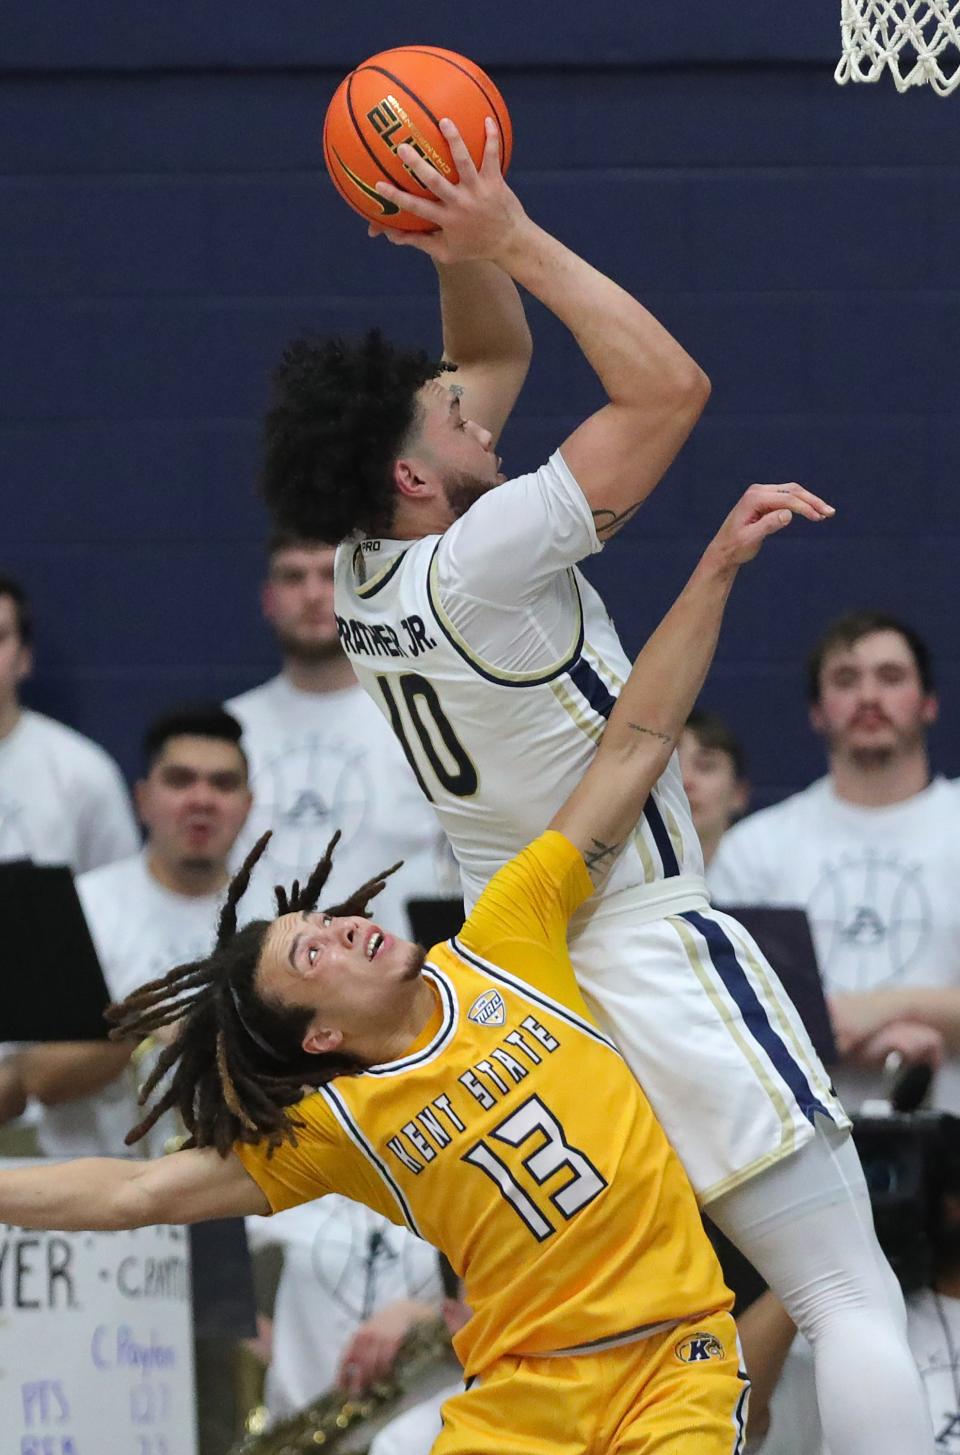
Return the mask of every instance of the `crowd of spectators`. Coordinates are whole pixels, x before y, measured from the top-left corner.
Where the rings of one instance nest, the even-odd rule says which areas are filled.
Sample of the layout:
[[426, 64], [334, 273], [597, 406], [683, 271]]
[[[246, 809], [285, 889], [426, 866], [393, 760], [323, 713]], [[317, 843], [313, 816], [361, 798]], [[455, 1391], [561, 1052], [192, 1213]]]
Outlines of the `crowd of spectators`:
[[[883, 1115], [900, 1076], [913, 1066], [932, 1072], [926, 1102], [941, 1112], [958, 1114], [960, 1042], [960, 786], [932, 773], [927, 739], [938, 709], [933, 662], [928, 647], [913, 627], [885, 613], [858, 611], [831, 622], [810, 656], [806, 681], [811, 729], [824, 741], [826, 775], [781, 802], [743, 817], [748, 792], [743, 749], [723, 723], [703, 713], [691, 719], [681, 754], [693, 816], [702, 837], [712, 898], [720, 904], [801, 907], [808, 917], [836, 1044], [835, 1082], [849, 1111]], [[917, 1207], [909, 1235], [919, 1239], [928, 1220], [934, 1253], [929, 1278], [908, 1300], [908, 1333], [927, 1391], [937, 1449], [960, 1451], [960, 1286], [957, 1251], [960, 1124], [946, 1121], [936, 1178]], [[809, 1351], [769, 1292], [739, 1317], [740, 1328], [755, 1385], [751, 1417], [754, 1447], [768, 1455], [824, 1455]]]
[[[331, 902], [370, 872], [361, 846], [372, 837], [380, 859], [406, 861], [378, 904], [378, 919], [403, 927], [409, 901], [457, 895], [453, 864], [432, 813], [385, 721], [360, 689], [339, 646], [333, 606], [332, 550], [315, 542], [277, 534], [270, 543], [261, 607], [278, 643], [279, 673], [227, 702], [175, 705], [145, 728], [143, 770], [131, 800], [116, 763], [87, 737], [22, 705], [22, 687], [33, 665], [30, 600], [16, 580], [0, 575], [0, 860], [69, 865], [109, 995], [116, 999], [209, 948], [225, 884], [249, 847], [268, 828], [273, 836], [243, 904], [251, 918], [273, 912], [273, 886], [303, 874], [320, 858], [335, 827], [342, 831], [329, 890]], [[886, 1107], [896, 1077], [909, 1067], [930, 1068], [929, 1107], [960, 1115], [960, 787], [932, 772], [926, 736], [938, 713], [934, 669], [926, 643], [912, 627], [884, 613], [860, 611], [830, 623], [811, 655], [807, 679], [810, 725], [825, 745], [826, 774], [781, 802], [749, 813], [750, 786], [744, 747], [721, 717], [702, 709], [692, 714], [678, 749], [713, 899], [720, 904], [800, 908], [808, 917], [837, 1050], [834, 1076], [849, 1111], [876, 1114]], [[290, 1414], [329, 1388], [356, 1393], [387, 1370], [409, 1328], [442, 1307], [437, 1257], [408, 1234], [338, 1197], [273, 1218], [249, 1220], [251, 1244], [284, 1254], [272, 1320], [262, 1317], [258, 1345], [269, 1366], [265, 1398], [272, 1418]], [[136, 1092], [158, 1049], [104, 1041], [0, 1044], [0, 1140], [25, 1129], [40, 1156], [158, 1155], [181, 1134], [170, 1116], [130, 1149], [123, 1138], [138, 1119]], [[936, 1203], [932, 1276], [910, 1299], [910, 1336], [930, 1397], [938, 1449], [960, 1449], [960, 1160], [947, 1149]], [[768, 1293], [739, 1314], [756, 1386], [750, 1438], [767, 1455], [823, 1455], [808, 1361], [784, 1312]]]
[[[276, 634], [282, 666], [278, 676], [223, 705], [213, 702], [173, 705], [144, 729], [143, 772], [132, 793], [143, 842], [120, 770], [103, 750], [73, 730], [22, 706], [21, 687], [31, 668], [32, 638], [29, 600], [19, 582], [0, 576], [0, 860], [68, 864], [111, 1000], [207, 952], [213, 940], [224, 888], [250, 845], [268, 828], [274, 837], [243, 904], [247, 918], [273, 913], [273, 886], [309, 872], [337, 827], [342, 831], [327, 892], [334, 904], [370, 875], [362, 847], [372, 839], [386, 860], [405, 860], [376, 908], [385, 923], [407, 928], [405, 903], [453, 894], [456, 879], [445, 841], [390, 730], [360, 688], [339, 648], [332, 599], [332, 549], [279, 536], [271, 542], [262, 609]], [[265, 1400], [270, 1418], [282, 1418], [334, 1387], [356, 1394], [384, 1374], [413, 1323], [440, 1313], [442, 1291], [437, 1255], [409, 1233], [340, 1197], [272, 1218], [250, 1220], [249, 1241], [255, 1252], [277, 1246], [283, 1255], [278, 1285], [266, 1300], [275, 1316], [260, 1315], [256, 1348], [266, 1363]], [[130, 1148], [124, 1137], [141, 1119], [136, 1092], [156, 1060], [158, 1045], [103, 1041], [4, 1043], [0, 1048], [0, 1150], [61, 1158], [85, 1155], [161, 1155], [184, 1135], [170, 1113]], [[223, 1373], [198, 1356], [201, 1455], [221, 1455], [241, 1432], [208, 1405], [224, 1403]]]

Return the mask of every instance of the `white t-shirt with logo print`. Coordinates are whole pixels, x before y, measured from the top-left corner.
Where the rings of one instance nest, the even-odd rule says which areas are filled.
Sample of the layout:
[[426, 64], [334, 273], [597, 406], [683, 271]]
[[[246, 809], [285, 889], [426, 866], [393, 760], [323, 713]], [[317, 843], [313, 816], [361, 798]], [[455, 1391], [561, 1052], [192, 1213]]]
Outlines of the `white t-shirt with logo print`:
[[[714, 903], [801, 906], [807, 912], [827, 993], [859, 992], [903, 987], [960, 987], [960, 787], [938, 776], [921, 792], [900, 803], [880, 808], [864, 807], [839, 799], [828, 776], [782, 802], [749, 816], [726, 833], [709, 868], [708, 881]], [[855, 1110], [865, 1098], [885, 1095], [882, 1073], [846, 1067], [837, 1070], [837, 1089], [848, 1110]], [[960, 1113], [960, 1058], [950, 1057], [937, 1074], [932, 1099], [939, 1108]]]
[[118, 767], [101, 747], [67, 726], [41, 714], [25, 709], [13, 730], [0, 741], [0, 862], [28, 858], [39, 864], [67, 864], [76, 874], [114, 861], [137, 850], [140, 840], [125, 784]]
[[266, 854], [254, 872], [243, 906], [244, 919], [274, 916], [273, 886], [307, 878], [336, 829], [342, 830], [332, 873], [321, 899], [326, 906], [341, 901], [375, 873], [402, 858], [405, 866], [389, 880], [371, 908], [377, 923], [409, 934], [404, 905], [409, 898], [459, 895], [459, 882], [446, 840], [388, 725], [358, 684], [333, 692], [306, 692], [298, 689], [282, 674], [224, 704], [243, 726], [243, 746], [249, 758], [254, 806], [233, 854], [237, 864], [266, 828], [274, 832]]
[[[80, 876], [75, 884], [111, 998], [118, 1001], [149, 980], [158, 978], [178, 964], [200, 958], [212, 948], [223, 893], [194, 897], [171, 892], [150, 874], [145, 851]], [[148, 1067], [129, 1067], [102, 1091], [62, 1105], [42, 1108], [37, 1132], [42, 1152], [49, 1157], [159, 1154], [167, 1138], [179, 1130], [172, 1116], [163, 1118], [149, 1135], [149, 1145], [124, 1146], [124, 1134], [145, 1114], [136, 1104], [136, 1082], [144, 1080]]]

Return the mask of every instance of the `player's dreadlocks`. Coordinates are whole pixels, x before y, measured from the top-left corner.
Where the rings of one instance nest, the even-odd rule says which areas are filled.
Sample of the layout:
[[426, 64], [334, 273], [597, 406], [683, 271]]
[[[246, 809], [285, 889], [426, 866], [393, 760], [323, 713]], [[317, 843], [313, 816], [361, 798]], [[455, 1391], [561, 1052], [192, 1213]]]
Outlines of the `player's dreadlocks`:
[[335, 545], [358, 528], [368, 535], [388, 534], [393, 520], [395, 497], [391, 468], [417, 420], [417, 390], [452, 364], [430, 359], [424, 351], [399, 351], [373, 329], [361, 340], [298, 338], [288, 346], [274, 375], [274, 398], [265, 423], [265, 456], [261, 491], [277, 525], [294, 531], [301, 537]]
[[[254, 977], [270, 922], [258, 919], [237, 930], [237, 906], [270, 839], [269, 831], [260, 838], [231, 882], [218, 924], [215, 946], [209, 957], [178, 966], [107, 1009], [106, 1016], [113, 1024], [110, 1039], [142, 1038], [164, 1027], [180, 1023], [175, 1039], [162, 1051], [138, 1098], [142, 1107], [171, 1068], [176, 1067], [167, 1090], [125, 1139], [130, 1146], [144, 1136], [168, 1109], [177, 1109], [189, 1133], [188, 1147], [214, 1146], [223, 1157], [237, 1140], [255, 1144], [265, 1138], [273, 1150], [286, 1139], [296, 1142], [295, 1126], [303, 1124], [287, 1115], [284, 1109], [302, 1098], [305, 1085], [321, 1086], [338, 1075], [358, 1073], [367, 1064], [352, 1053], [336, 1051], [318, 1055], [304, 1051], [301, 1043], [314, 1010], [307, 1006], [290, 1006], [263, 998], [254, 987]], [[330, 872], [339, 830], [302, 888], [296, 880], [289, 891], [276, 887], [277, 913], [314, 910]], [[344, 902], [325, 911], [333, 916], [367, 915], [369, 901], [383, 888], [386, 878], [401, 866], [399, 862], [362, 885]]]

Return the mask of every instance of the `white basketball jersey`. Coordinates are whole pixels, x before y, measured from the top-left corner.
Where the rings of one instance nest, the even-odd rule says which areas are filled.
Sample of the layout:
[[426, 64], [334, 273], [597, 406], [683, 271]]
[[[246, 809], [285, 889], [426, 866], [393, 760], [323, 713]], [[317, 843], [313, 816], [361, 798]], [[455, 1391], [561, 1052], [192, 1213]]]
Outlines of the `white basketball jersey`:
[[[573, 562], [599, 548], [588, 504], [558, 453], [539, 472], [507, 482], [479, 500], [448, 531], [413, 542], [377, 539], [343, 543], [336, 564], [336, 601], [341, 642], [362, 684], [390, 723], [424, 792], [433, 803], [460, 865], [468, 909], [496, 870], [542, 831], [583, 776], [630, 667], [605, 607]], [[640, 888], [661, 899], [669, 882], [703, 874], [702, 859], [674, 754], [608, 882], [605, 893]]]
[[[468, 909], [500, 866], [540, 835], [582, 779], [630, 668], [606, 609], [574, 564], [600, 548], [588, 502], [558, 453], [540, 470], [492, 489], [441, 535], [413, 541], [355, 539], [340, 546], [335, 567], [335, 597], [341, 641], [362, 684], [390, 722], [423, 789], [432, 801], [458, 860]], [[610, 1033], [641, 1083], [703, 1203], [721, 1195], [811, 1138], [817, 1114], [847, 1124], [802, 1025], [762, 954], [741, 928], [710, 911], [700, 851], [674, 754], [601, 893], [584, 904], [570, 925], [570, 953], [581, 989], [596, 1018]]]

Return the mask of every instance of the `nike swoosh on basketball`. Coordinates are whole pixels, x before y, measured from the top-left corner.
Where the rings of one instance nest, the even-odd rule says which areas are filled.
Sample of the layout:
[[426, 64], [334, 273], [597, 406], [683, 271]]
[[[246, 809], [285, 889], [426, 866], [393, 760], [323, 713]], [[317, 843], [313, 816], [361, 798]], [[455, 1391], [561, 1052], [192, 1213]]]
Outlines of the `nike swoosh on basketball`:
[[384, 198], [372, 187], [356, 175], [343, 160], [339, 153], [334, 150], [334, 154], [340, 166], [349, 178], [363, 194], [379, 204], [385, 217], [399, 213], [400, 209], [398, 205]]

